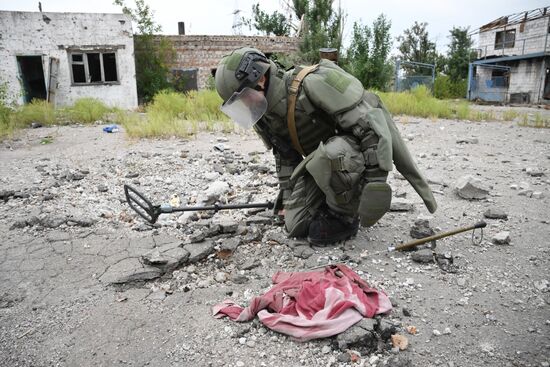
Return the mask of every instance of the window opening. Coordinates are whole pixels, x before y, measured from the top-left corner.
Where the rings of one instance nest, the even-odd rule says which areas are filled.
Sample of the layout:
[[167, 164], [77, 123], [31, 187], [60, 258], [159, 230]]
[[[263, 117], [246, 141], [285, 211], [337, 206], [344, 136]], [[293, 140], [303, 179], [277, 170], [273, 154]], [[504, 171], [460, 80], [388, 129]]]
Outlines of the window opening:
[[70, 58], [71, 62], [72, 74], [74, 84], [96, 84], [118, 82], [118, 75], [116, 61], [116, 52], [91, 52], [87, 53], [81, 52], [76, 52], [71, 54]]

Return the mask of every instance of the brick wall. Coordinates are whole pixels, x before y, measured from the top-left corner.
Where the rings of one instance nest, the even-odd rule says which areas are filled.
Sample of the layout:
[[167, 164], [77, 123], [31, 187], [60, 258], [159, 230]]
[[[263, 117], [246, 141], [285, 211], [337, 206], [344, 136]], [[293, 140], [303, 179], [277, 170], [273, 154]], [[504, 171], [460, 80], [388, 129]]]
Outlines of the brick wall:
[[199, 89], [205, 88], [207, 84], [208, 78], [212, 75], [212, 71], [216, 69], [221, 58], [237, 48], [247, 46], [254, 47], [265, 53], [279, 53], [288, 54], [298, 50], [299, 39], [294, 37], [273, 37], [251, 36], [218, 36], [196, 35], [178, 35], [174, 36], [162, 36], [169, 39], [173, 44], [177, 53], [175, 68], [198, 68], [198, 85]]

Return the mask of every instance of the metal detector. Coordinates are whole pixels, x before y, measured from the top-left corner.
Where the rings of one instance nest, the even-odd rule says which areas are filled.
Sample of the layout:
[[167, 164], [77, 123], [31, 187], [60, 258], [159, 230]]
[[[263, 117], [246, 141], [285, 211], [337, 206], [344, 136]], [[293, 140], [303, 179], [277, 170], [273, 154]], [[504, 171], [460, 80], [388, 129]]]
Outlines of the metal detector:
[[220, 210], [257, 208], [263, 208], [272, 209], [274, 206], [274, 202], [240, 204], [227, 204], [229, 205], [216, 204], [208, 206], [186, 206], [174, 207], [169, 204], [154, 205], [141, 193], [130, 185], [124, 185], [124, 190], [126, 199], [130, 207], [141, 217], [151, 224], [155, 224], [160, 215], [177, 212], [214, 210], [216, 212]]

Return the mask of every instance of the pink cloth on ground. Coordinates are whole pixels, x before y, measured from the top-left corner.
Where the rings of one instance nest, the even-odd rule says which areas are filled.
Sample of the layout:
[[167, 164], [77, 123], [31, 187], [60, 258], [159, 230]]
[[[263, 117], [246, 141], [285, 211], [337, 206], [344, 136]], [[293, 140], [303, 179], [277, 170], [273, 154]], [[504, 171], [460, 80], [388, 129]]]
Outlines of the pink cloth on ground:
[[324, 267], [316, 271], [304, 272], [278, 272], [271, 278], [275, 286], [262, 296], [253, 298], [248, 307], [243, 308], [228, 300], [213, 307], [213, 313], [215, 317], [220, 318], [226, 316], [235, 321], [250, 321], [257, 314], [261, 322], [271, 329], [291, 336], [300, 341], [332, 336], [342, 332], [365, 317], [371, 318], [375, 315], [388, 312], [393, 308], [387, 295], [371, 287], [352, 270], [343, 264]]

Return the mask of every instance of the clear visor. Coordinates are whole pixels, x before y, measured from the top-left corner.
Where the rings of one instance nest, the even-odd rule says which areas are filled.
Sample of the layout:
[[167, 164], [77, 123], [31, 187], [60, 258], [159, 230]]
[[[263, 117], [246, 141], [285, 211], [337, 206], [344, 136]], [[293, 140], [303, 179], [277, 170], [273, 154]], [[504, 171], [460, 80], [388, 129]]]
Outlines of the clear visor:
[[263, 93], [247, 87], [242, 90], [241, 92], [235, 93], [220, 107], [221, 111], [230, 117], [237, 124], [247, 129], [251, 127], [263, 116], [267, 109], [268, 103]]

